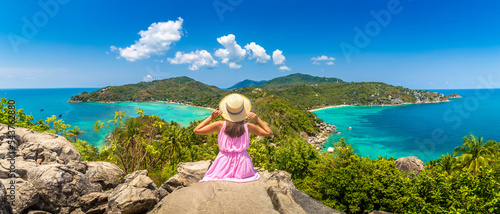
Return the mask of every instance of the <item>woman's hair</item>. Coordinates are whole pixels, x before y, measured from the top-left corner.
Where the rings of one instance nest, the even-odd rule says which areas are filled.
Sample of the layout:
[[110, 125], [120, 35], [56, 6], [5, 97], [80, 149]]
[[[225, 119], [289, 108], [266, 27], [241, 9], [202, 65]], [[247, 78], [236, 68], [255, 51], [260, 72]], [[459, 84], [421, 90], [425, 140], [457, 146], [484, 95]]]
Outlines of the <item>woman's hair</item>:
[[224, 131], [229, 137], [233, 138], [242, 136], [244, 133], [245, 132], [244, 121], [235, 122], [227, 121], [226, 123], [226, 127]]

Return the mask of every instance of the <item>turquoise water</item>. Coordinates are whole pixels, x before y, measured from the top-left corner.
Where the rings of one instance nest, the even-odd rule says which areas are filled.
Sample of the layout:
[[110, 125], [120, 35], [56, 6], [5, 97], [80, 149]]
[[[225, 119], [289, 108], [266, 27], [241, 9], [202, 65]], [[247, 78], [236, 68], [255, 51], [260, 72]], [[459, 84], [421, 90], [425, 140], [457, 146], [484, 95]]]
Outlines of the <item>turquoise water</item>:
[[15, 100], [17, 109], [23, 108], [25, 113], [33, 115], [36, 122], [41, 119], [45, 120], [52, 115], [62, 115], [59, 119], [72, 126], [77, 126], [82, 130], [86, 132], [78, 137], [99, 148], [103, 145], [107, 130], [103, 128], [99, 134], [94, 131], [94, 125], [97, 120], [105, 122], [114, 118], [114, 112], [121, 110], [129, 116], [135, 117], [139, 116], [133, 108], [138, 107], [144, 110], [144, 115], [156, 115], [167, 121], [173, 120], [187, 127], [191, 121], [203, 119], [211, 113], [211, 110], [195, 107], [177, 104], [153, 102], [128, 102], [106, 103], [66, 103], [71, 97], [84, 91], [90, 92], [98, 89], [96, 88], [65, 88], [63, 89], [0, 89], [0, 97]]
[[[481, 136], [486, 140], [493, 140], [500, 141], [500, 89], [469, 89], [467, 90], [431, 90], [447, 95], [453, 93], [459, 93], [463, 98], [459, 99], [451, 99], [451, 102], [426, 104], [413, 104], [400, 106], [380, 107], [363, 107], [355, 106], [339, 107], [314, 111], [323, 120], [338, 127], [339, 135], [332, 135], [325, 144], [327, 148], [331, 146], [333, 142], [344, 136], [348, 143], [352, 144], [356, 152], [363, 156], [374, 158], [381, 156], [398, 158], [408, 156], [417, 156], [425, 162], [430, 160], [439, 158], [442, 154], [453, 153], [453, 149], [463, 143], [462, 138], [470, 133]], [[352, 130], [347, 129], [352, 126]]]

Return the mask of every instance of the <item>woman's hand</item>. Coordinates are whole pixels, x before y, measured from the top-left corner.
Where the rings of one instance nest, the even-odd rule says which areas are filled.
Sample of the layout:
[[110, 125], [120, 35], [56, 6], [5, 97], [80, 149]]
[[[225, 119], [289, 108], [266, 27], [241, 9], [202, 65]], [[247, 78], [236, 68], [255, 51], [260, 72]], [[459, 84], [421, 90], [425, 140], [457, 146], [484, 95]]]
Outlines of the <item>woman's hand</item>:
[[252, 120], [256, 122], [258, 121], [258, 117], [255, 113], [251, 112], [247, 112], [246, 115]]
[[222, 111], [220, 110], [214, 110], [211, 114], [211, 119], [213, 120], [220, 116], [222, 113]]

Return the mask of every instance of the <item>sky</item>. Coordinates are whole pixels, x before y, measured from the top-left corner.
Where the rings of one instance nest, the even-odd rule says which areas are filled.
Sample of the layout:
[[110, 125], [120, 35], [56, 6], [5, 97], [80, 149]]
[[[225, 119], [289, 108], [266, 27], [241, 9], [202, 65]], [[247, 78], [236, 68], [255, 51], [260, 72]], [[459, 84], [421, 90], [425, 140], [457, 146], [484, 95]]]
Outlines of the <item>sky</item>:
[[497, 14], [500, 8], [500, 1], [446, 0], [442, 1], [420, 0], [347, 0], [273, 1], [247, 0], [169, 1], [165, 0], [135, 1], [110, 1], [40, 0], [36, 1], [1, 1], [0, 6], [0, 88], [77, 88], [114, 86], [182, 76], [186, 76], [210, 85], [225, 88], [245, 79], [264, 80], [295, 73], [301, 73], [325, 77], [337, 77], [347, 82], [376, 81], [416, 89], [456, 89], [500, 87], [500, 18]]

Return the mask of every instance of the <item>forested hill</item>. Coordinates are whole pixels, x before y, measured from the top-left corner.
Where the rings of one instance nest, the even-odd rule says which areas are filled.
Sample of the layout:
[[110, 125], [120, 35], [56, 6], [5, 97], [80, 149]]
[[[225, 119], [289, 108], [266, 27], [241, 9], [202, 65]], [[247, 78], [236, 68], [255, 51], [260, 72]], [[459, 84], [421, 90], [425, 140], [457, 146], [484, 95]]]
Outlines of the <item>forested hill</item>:
[[107, 86], [91, 93], [85, 92], [72, 97], [68, 102], [100, 102], [123, 101], [138, 101], [173, 100], [184, 102], [188, 102], [199, 99], [205, 99], [224, 92], [225, 91], [217, 87], [204, 84], [188, 77], [183, 76], [168, 79], [156, 80], [149, 82], [142, 82], [134, 84], [130, 84], [119, 86]]
[[266, 83], [260, 85], [259, 87], [275, 89], [281, 89], [295, 86], [300, 85], [310, 85], [326, 83], [344, 83], [344, 81], [340, 79], [336, 78], [319, 77], [315, 76], [308, 75], [306, 74], [297, 73], [289, 75], [275, 78], [266, 82]]
[[226, 90], [205, 84], [187, 77], [179, 77], [149, 82], [144, 82], [119, 86], [109, 86], [90, 93], [84, 92], [71, 98], [68, 102], [102, 102], [125, 101], [155, 101], [162, 100], [207, 107], [216, 108], [220, 100], [226, 95], [233, 93], [240, 93], [252, 99], [263, 98], [271, 95], [284, 98], [303, 107], [304, 110], [332, 105], [395, 105], [409, 103], [416, 103], [439, 102], [447, 101], [443, 94], [427, 91], [409, 89], [378, 82], [366, 82], [348, 83], [336, 78], [317, 77], [303, 74], [292, 74], [287, 76], [276, 78], [256, 87], [249, 87]]
[[260, 85], [268, 81], [264, 80], [260, 81], [256, 81], [247, 79], [240, 82], [239, 82], [228, 88], [226, 89], [230, 90], [240, 88], [242, 88], [256, 86]]

